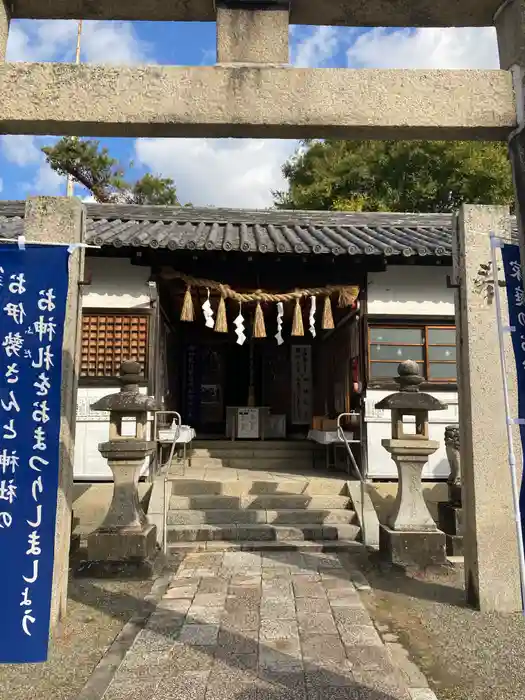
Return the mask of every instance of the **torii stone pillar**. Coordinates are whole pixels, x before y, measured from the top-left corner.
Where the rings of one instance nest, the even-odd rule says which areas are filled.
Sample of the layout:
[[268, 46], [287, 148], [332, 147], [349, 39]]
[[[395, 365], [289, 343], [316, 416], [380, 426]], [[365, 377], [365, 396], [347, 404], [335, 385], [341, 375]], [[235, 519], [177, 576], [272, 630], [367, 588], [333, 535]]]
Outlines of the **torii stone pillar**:
[[[510, 240], [510, 220], [508, 207], [463, 205], [459, 213], [453, 249], [454, 273], [456, 287], [456, 323], [457, 329], [460, 438], [464, 527], [464, 549], [467, 601], [484, 612], [512, 612], [521, 610], [519, 563], [508, 456], [505, 413], [500, 362], [497, 323], [492, 285], [491, 254], [489, 234], [493, 233], [504, 241]], [[517, 388], [515, 366], [510, 337], [505, 339], [511, 411], [517, 416]], [[522, 463], [519, 431], [516, 426], [514, 446], [518, 465]], [[506, 290], [501, 287], [502, 307], [506, 314]], [[498, 276], [503, 280], [502, 269]]]
[[505, 0], [501, 5], [494, 18], [497, 33], [500, 63], [501, 69], [511, 71], [515, 95], [517, 128], [511, 135], [509, 141], [510, 160], [512, 165], [516, 196], [516, 210], [518, 217], [522, 263], [525, 269], [525, 121], [525, 0]]
[[[59, 473], [54, 558], [53, 581], [50, 624], [52, 628], [65, 616], [67, 603], [72, 506], [74, 446], [81, 328], [81, 300], [79, 283], [83, 278], [84, 250], [78, 249], [69, 255], [69, 283], [63, 339]], [[74, 243], [83, 241], [85, 226], [84, 208], [79, 199], [60, 197], [37, 197], [27, 200], [24, 223], [24, 233], [27, 239], [48, 242]]]
[[10, 22], [10, 12], [7, 4], [7, 0], [0, 0], [0, 61], [5, 61]]
[[289, 64], [289, 0], [282, 0], [271, 6], [257, 8], [243, 9], [235, 6], [234, 2], [223, 1], [217, 2], [217, 63], [225, 65], [245, 64], [249, 65], [256, 64], [283, 66]]

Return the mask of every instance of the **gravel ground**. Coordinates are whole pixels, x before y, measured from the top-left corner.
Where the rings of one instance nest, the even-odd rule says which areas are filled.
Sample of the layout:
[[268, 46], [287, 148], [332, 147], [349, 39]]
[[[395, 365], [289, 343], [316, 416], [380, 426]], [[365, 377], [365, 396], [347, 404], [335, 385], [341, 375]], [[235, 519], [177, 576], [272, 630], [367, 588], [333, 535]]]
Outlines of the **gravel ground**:
[[439, 700], [523, 700], [525, 696], [525, 620], [521, 614], [511, 615], [482, 614], [465, 606], [464, 599], [463, 569], [445, 569], [442, 573], [423, 576], [405, 574], [401, 570], [383, 569], [364, 557], [361, 564], [372, 588], [372, 592], [362, 594], [371, 615], [377, 623], [387, 625], [397, 635], [414, 660], [426, 675]]
[[91, 579], [70, 579], [67, 620], [56, 632], [50, 647], [49, 659], [45, 664], [15, 665], [0, 666], [0, 699], [25, 700], [36, 696], [40, 700], [73, 700], [82, 688], [91, 673], [126, 622], [147, 604], [142, 599], [151, 590], [152, 582], [95, 580]]

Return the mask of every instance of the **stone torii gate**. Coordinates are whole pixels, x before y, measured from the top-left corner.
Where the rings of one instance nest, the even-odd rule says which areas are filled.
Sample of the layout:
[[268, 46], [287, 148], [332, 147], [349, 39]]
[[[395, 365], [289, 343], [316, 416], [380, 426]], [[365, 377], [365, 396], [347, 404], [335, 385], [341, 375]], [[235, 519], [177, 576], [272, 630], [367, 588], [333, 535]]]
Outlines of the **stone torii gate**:
[[[470, 139], [505, 140], [524, 124], [525, 0], [369, 0], [71, 0], [0, 0], [0, 132], [7, 134], [37, 134], [152, 137], [254, 137], [277, 138], [331, 137], [350, 139]], [[463, 331], [459, 367], [463, 435], [465, 534], [465, 564], [469, 598], [484, 610], [520, 610], [518, 560], [505, 446], [505, 424], [496, 417], [503, 415], [493, 308], [471, 292], [479, 261], [487, 262], [488, 226], [501, 236], [508, 235], [508, 212], [499, 208], [464, 208], [459, 219], [457, 277], [461, 285], [457, 315]], [[176, 21], [217, 21], [217, 65], [210, 67], [152, 66], [114, 67], [62, 64], [12, 64], [4, 62], [10, 18]], [[289, 67], [289, 24], [407, 27], [497, 26], [502, 70], [385, 70], [301, 69]], [[67, 549], [57, 544], [55, 581], [67, 580]], [[70, 477], [62, 479], [62, 539], [71, 499]], [[55, 201], [61, 216], [71, 207], [70, 221], [80, 228], [79, 201]], [[62, 584], [55, 595], [53, 620], [65, 609], [66, 587]], [[514, 158], [516, 181], [522, 176], [519, 158]], [[71, 460], [62, 460], [61, 470], [71, 469]], [[41, 208], [52, 213], [49, 203]]]

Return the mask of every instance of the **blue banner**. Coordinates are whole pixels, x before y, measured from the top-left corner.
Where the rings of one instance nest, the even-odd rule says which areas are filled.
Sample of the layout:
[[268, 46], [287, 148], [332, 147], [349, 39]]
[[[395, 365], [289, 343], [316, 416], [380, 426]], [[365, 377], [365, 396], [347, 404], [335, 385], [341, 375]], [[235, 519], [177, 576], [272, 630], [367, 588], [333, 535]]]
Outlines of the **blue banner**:
[[[507, 244], [502, 247], [502, 255], [506, 284], [510, 326], [516, 329], [511, 333], [516, 365], [518, 397], [518, 415], [519, 419], [525, 419], [525, 297], [522, 276], [522, 272], [519, 246]], [[520, 506], [522, 529], [525, 537], [525, 478], [522, 478], [520, 497]], [[525, 463], [525, 425], [520, 425], [520, 431], [523, 457]]]
[[47, 660], [54, 552], [55, 524], [57, 501], [61, 405], [62, 342], [68, 286], [68, 249], [61, 246], [28, 246], [25, 250], [3, 245], [0, 249], [0, 548], [4, 564], [0, 577], [0, 602], [3, 611], [0, 626], [0, 663], [42, 662]]

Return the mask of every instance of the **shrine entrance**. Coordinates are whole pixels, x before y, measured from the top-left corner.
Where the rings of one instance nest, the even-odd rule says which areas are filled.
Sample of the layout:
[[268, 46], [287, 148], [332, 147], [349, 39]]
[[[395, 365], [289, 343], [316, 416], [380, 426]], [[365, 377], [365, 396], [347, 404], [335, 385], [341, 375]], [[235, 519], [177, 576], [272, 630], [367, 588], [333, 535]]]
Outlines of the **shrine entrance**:
[[180, 329], [181, 337], [180, 353], [183, 372], [180, 380], [181, 412], [202, 436], [230, 436], [231, 427], [228, 423], [228, 409], [235, 407], [265, 407], [275, 416], [280, 416], [280, 426], [270, 429], [267, 437], [286, 438], [286, 417], [291, 414], [290, 399], [293, 393], [290, 378], [290, 345], [277, 346], [273, 338], [247, 340], [241, 347], [230, 337], [210, 337], [211, 333], [183, 325]]
[[177, 268], [162, 263], [155, 272], [159, 288], [161, 315], [159, 332], [161, 349], [159, 360], [164, 376], [162, 396], [166, 410], [178, 410], [184, 423], [192, 426], [200, 439], [245, 439], [266, 440], [305, 439], [317, 420], [323, 420], [334, 429], [337, 415], [359, 405], [358, 389], [362, 360], [362, 318], [359, 313], [359, 296], [364, 288], [363, 275], [331, 263], [328, 269], [324, 269], [328, 260], [315, 260], [316, 266], [308, 264], [313, 256], [288, 255], [288, 259], [237, 255], [224, 256], [222, 264], [205, 253], [198, 257], [177, 255]]

